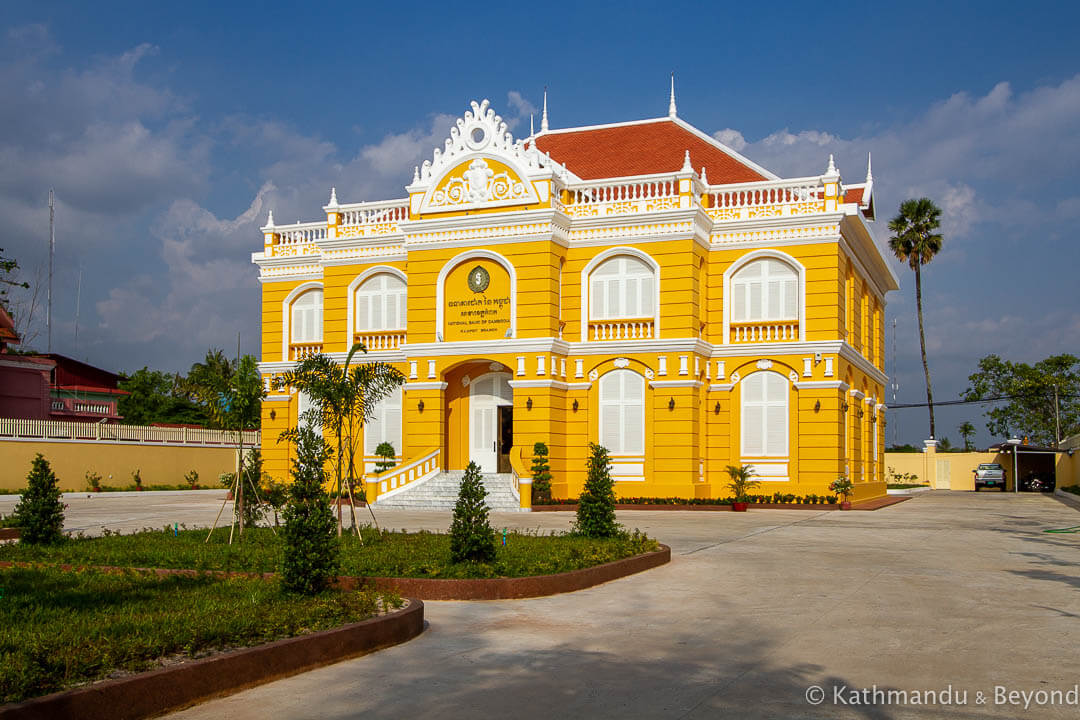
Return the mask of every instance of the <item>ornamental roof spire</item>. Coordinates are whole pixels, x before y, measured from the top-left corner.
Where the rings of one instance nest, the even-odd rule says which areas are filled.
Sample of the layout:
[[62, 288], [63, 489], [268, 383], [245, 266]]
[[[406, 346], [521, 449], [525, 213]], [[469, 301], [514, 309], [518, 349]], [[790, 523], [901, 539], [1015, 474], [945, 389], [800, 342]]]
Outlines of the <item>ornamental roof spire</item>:
[[829, 155], [828, 165], [826, 170], [825, 175], [837, 175], [839, 174], [834, 162], [834, 158], [832, 154]]
[[534, 124], [535, 114], [530, 112], [530, 137], [535, 136], [535, 131]]
[[684, 161], [683, 167], [680, 169], [685, 172], [693, 172], [693, 168], [691, 163], [689, 150], [685, 150]]
[[675, 118], [677, 113], [675, 96], [674, 79], [674, 74], [672, 71], [671, 76], [670, 96], [668, 113], [670, 118]]
[[547, 132], [549, 128], [548, 121], [547, 96], [547, 88], [545, 85], [543, 97], [543, 103], [541, 123], [541, 132]]
[[336, 194], [336, 187], [332, 187], [328, 207], [338, 207], [339, 205], [338, 200]]
[[708, 185], [708, 182], [706, 172], [706, 167], [702, 166], [700, 174], [700, 180], [703, 185]]
[[267, 227], [272, 228], [274, 227], [274, 221], [272, 209], [268, 211], [268, 219], [266, 225]]
[[868, 184], [872, 182], [873, 178], [872, 173], [872, 159], [871, 154], [872, 153], [868, 152], [868, 161], [866, 181]]

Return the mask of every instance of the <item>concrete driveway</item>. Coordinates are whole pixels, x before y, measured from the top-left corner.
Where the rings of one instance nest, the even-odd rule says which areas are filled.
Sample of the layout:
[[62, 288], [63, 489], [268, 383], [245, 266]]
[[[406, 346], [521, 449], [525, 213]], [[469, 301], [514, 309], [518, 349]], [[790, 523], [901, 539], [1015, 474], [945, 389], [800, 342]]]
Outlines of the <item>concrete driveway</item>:
[[[873, 512], [752, 511], [745, 513], [623, 511], [620, 521], [657, 537], [674, 549], [670, 565], [581, 592], [533, 600], [427, 603], [428, 630], [410, 643], [192, 707], [172, 718], [395, 718], [835, 718], [887, 718], [1078, 717], [1080, 699], [1066, 694], [1080, 682], [1077, 641], [1080, 636], [1080, 534], [1045, 534], [1044, 529], [1080, 525], [1080, 512], [1045, 495], [925, 492], [902, 504]], [[211, 522], [218, 506], [197, 497], [170, 500], [143, 497], [106, 499], [91, 508], [70, 501], [69, 520], [87, 527], [106, 520], [110, 504], [125, 527], [162, 524], [167, 504], [189, 524]], [[566, 528], [572, 520], [570, 512], [494, 515], [499, 527]], [[412, 529], [448, 527], [449, 513], [380, 512], [381, 524]], [[825, 692], [820, 706], [806, 700], [811, 685]], [[132, 521], [144, 502], [155, 522]]]

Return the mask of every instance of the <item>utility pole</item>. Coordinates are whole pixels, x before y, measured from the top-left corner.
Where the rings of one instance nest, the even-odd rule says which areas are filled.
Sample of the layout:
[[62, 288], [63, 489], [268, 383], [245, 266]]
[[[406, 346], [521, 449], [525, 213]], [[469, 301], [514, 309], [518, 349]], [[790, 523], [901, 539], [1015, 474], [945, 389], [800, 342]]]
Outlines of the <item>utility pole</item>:
[[74, 341], [75, 347], [75, 355], [78, 351], [78, 339], [80, 315], [81, 293], [82, 270], [81, 263], [78, 278], [75, 314]]
[[54, 190], [50, 187], [49, 196], [50, 232], [49, 249], [49, 262], [48, 281], [47, 304], [47, 350], [50, 354], [52, 350], [51, 342], [52, 336], [52, 307], [53, 285], [53, 264], [55, 243], [54, 222]]
[[1058, 387], [1056, 383], [1053, 385], [1054, 389], [1055, 421], [1055, 449], [1059, 449], [1060, 445], [1060, 425], [1059, 404]]

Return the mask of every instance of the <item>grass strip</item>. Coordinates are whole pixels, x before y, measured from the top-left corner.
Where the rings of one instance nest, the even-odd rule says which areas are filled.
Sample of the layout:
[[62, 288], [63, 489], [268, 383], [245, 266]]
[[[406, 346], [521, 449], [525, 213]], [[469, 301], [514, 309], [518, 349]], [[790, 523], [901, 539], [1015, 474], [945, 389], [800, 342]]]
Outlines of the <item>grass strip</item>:
[[[180, 656], [195, 657], [219, 650], [250, 646], [364, 620], [376, 614], [380, 596], [372, 592], [330, 592], [311, 598], [282, 593], [277, 583], [245, 578], [219, 579], [207, 575], [159, 577], [142, 572], [106, 573], [90, 570], [69, 573], [55, 568], [37, 567], [0, 570], [0, 703], [15, 702], [105, 678], [118, 672], [139, 672]], [[399, 598], [386, 599], [388, 606], [400, 606]]]
[[[509, 532], [504, 546], [502, 533], [498, 534], [496, 560], [491, 563], [452, 563], [449, 536], [442, 533], [378, 531], [366, 526], [362, 531], [363, 543], [354, 534], [342, 536], [341, 575], [431, 578], [466, 578], [521, 577], [569, 572], [656, 550], [658, 542], [635, 531], [614, 539], [596, 540], [567, 534], [546, 536]], [[5, 561], [153, 568], [167, 568], [265, 573], [278, 571], [282, 553], [280, 539], [267, 528], [246, 529], [242, 540], [228, 546], [228, 530], [216, 532], [206, 544], [206, 530], [168, 530], [144, 531], [128, 535], [114, 534], [97, 538], [74, 538], [55, 546], [34, 546], [15, 544], [0, 546], [0, 560]]]

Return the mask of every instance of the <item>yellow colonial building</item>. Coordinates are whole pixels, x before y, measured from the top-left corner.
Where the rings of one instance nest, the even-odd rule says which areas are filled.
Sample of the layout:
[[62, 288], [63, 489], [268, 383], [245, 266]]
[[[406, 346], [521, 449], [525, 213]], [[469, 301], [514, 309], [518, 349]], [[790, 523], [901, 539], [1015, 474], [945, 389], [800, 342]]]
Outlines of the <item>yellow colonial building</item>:
[[[548, 444], [555, 497], [575, 497], [583, 487], [589, 442], [599, 442], [611, 451], [617, 496], [719, 497], [728, 495], [726, 465], [751, 464], [762, 483], [761, 493], [826, 494], [828, 483], [845, 474], [856, 484], [855, 499], [884, 495], [883, 317], [886, 294], [899, 286], [868, 229], [874, 218], [873, 179], [846, 185], [830, 157], [823, 175], [783, 180], [677, 117], [673, 96], [667, 118], [564, 129], [548, 128], [546, 101], [540, 131], [517, 141], [487, 102], [473, 103], [432, 157], [416, 169], [403, 199], [342, 204], [333, 191], [319, 221], [283, 226], [267, 220], [262, 251], [252, 255], [262, 282], [262, 369], [267, 383], [308, 354], [320, 352], [342, 360], [354, 341], [364, 342], [368, 359], [390, 362], [408, 377], [403, 389], [380, 406], [364, 437], [368, 500], [388, 505], [422, 495], [476, 460], [495, 499], [528, 508], [528, 464], [535, 441]], [[262, 409], [265, 467], [273, 476], [287, 476], [290, 449], [275, 438], [303, 409], [304, 397], [271, 389]], [[394, 470], [371, 474], [376, 445], [391, 442], [398, 456]]]

